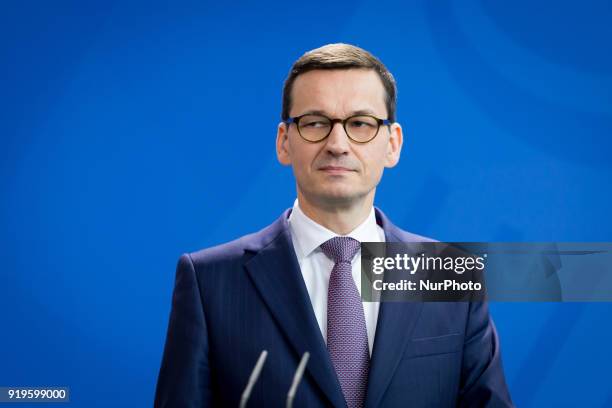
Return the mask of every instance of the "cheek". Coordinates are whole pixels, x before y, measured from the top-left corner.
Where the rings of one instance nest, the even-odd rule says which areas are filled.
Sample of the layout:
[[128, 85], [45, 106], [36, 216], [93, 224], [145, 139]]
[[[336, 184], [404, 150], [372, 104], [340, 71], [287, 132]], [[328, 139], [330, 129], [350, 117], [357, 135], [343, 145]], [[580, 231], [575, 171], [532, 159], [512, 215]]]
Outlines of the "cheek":
[[386, 157], [386, 149], [384, 145], [380, 146], [372, 146], [372, 149], [363, 152], [361, 156], [361, 160], [364, 165], [366, 173], [371, 177], [376, 177], [381, 174], [384, 168]]
[[299, 174], [310, 173], [312, 164], [317, 153], [317, 150], [312, 146], [301, 144], [293, 145], [291, 151], [291, 157], [295, 173]]

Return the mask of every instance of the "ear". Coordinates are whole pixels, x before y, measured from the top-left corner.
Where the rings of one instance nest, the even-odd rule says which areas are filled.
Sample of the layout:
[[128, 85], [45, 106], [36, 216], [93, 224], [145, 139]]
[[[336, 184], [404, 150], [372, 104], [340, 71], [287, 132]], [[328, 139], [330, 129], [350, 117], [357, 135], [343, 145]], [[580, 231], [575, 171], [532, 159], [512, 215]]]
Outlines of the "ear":
[[288, 125], [281, 121], [278, 125], [277, 129], [276, 146], [277, 158], [280, 163], [284, 165], [291, 165], [291, 158], [289, 150], [288, 131]]
[[387, 143], [387, 149], [385, 159], [385, 167], [390, 168], [395, 166], [399, 162], [401, 150], [403, 142], [403, 133], [402, 128], [400, 124], [396, 122], [390, 126], [390, 135], [389, 139]]

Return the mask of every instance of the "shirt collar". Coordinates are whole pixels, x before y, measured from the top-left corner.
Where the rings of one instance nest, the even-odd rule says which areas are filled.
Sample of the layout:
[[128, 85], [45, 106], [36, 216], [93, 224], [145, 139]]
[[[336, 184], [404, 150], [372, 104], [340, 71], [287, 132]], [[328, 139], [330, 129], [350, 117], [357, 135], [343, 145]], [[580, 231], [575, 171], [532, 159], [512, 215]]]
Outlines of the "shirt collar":
[[[308, 256], [325, 242], [330, 239], [339, 235], [314, 221], [304, 214], [300, 208], [297, 198], [294, 202], [293, 208], [288, 220], [293, 237], [294, 245], [298, 259], [302, 259]], [[375, 212], [373, 206], [369, 214], [365, 220], [351, 232], [343, 236], [347, 236], [355, 239], [360, 242], [382, 242], [381, 235], [378, 230], [379, 228], [376, 222]]]

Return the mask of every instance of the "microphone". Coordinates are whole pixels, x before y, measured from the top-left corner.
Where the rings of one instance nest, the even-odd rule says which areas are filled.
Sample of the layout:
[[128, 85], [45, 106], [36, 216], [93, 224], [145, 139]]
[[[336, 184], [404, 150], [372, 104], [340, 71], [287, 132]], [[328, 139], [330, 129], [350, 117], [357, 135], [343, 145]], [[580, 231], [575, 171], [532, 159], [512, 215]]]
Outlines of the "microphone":
[[292, 408], [297, 388], [303, 376], [310, 355], [309, 352], [305, 352], [302, 357], [298, 366], [295, 372], [291, 386], [287, 395], [286, 408]]
[[252, 371], [246, 386], [241, 396], [239, 408], [245, 408], [249, 398], [252, 390], [259, 377], [263, 367], [268, 354], [267, 350], [263, 350], [260, 355]]

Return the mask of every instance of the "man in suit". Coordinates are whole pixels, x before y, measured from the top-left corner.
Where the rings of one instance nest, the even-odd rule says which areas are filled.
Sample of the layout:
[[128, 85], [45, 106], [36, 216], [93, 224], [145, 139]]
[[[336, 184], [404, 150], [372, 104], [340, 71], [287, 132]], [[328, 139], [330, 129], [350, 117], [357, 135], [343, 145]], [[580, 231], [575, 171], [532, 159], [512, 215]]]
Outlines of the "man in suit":
[[178, 263], [168, 332], [155, 397], [155, 407], [236, 407], [253, 367], [263, 349], [270, 353], [250, 397], [249, 406], [266, 407], [283, 406], [299, 359], [307, 351], [311, 356], [295, 399], [295, 407], [423, 407], [428, 406], [503, 407], [512, 405], [503, 374], [498, 339], [485, 302], [361, 302], [360, 242], [417, 242], [430, 240], [398, 229], [373, 203], [376, 189], [385, 168], [398, 164], [402, 145], [402, 127], [395, 121], [396, 87], [393, 77], [379, 60], [363, 49], [345, 44], [332, 44], [308, 52], [295, 62], [284, 85], [282, 119], [277, 128], [277, 157], [282, 164], [292, 166], [297, 185], [297, 200], [274, 223], [258, 232], [216, 247], [182, 255]]

